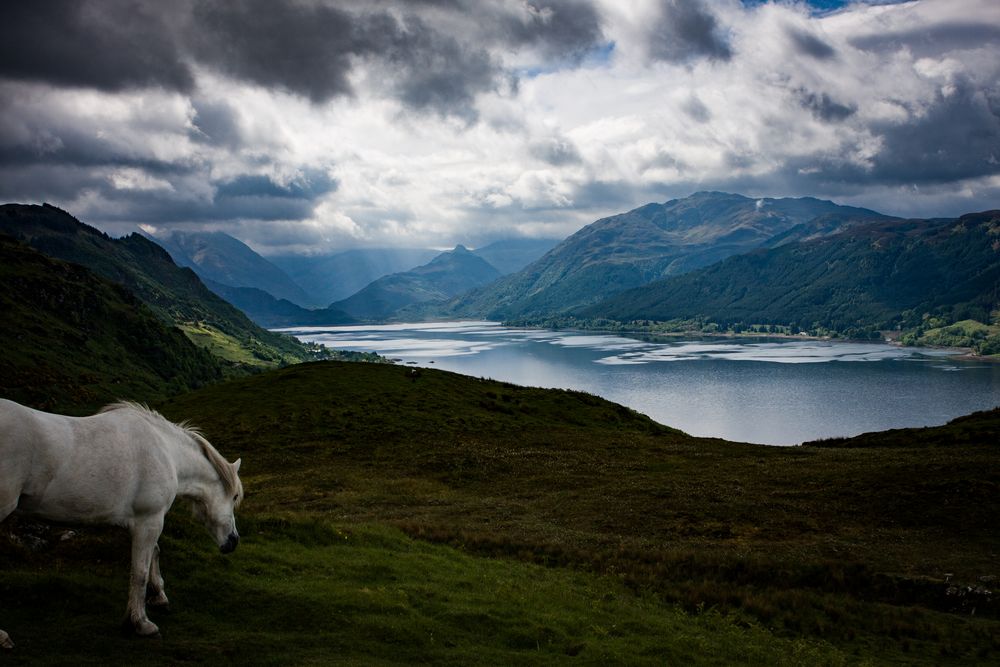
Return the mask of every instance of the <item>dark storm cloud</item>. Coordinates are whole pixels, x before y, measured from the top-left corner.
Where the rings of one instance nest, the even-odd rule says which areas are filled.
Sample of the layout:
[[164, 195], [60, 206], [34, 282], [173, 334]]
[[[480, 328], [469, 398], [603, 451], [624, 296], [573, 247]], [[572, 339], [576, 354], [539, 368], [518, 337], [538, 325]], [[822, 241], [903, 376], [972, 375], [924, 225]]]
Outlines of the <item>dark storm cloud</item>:
[[569, 140], [559, 137], [553, 137], [532, 142], [529, 147], [530, 155], [553, 166], [562, 166], [581, 163], [582, 159], [577, 147]]
[[34, 0], [30, 2], [13, 1], [0, 3], [0, 23], [5, 27], [0, 46], [0, 77], [17, 80], [40, 81], [62, 86], [89, 87], [112, 92], [130, 88], [153, 86], [182, 91], [193, 88], [193, 77], [183, 58], [172, 27], [157, 11], [157, 5], [136, 0], [106, 0], [99, 3], [74, 0]]
[[700, 0], [661, 0], [660, 18], [651, 28], [648, 47], [650, 56], [655, 60], [677, 63], [703, 58], [728, 61], [733, 54], [729, 43], [721, 32], [716, 18]]
[[368, 17], [358, 34], [359, 42], [364, 44], [389, 68], [385, 76], [395, 82], [390, 87], [404, 104], [413, 109], [430, 111], [472, 119], [476, 116], [473, 107], [475, 94], [496, 89], [503, 84], [504, 74], [500, 65], [483, 49], [466, 45], [451, 37], [441, 35], [421, 19], [410, 17], [401, 22], [388, 15]]
[[1000, 41], [1000, 27], [985, 23], [963, 22], [949, 22], [931, 26], [923, 26], [919, 29], [911, 30], [882, 32], [850, 39], [851, 45], [863, 50], [880, 52], [887, 51], [897, 51], [904, 48], [917, 57], [934, 56], [951, 51], [972, 48]]
[[336, 7], [262, 0], [245, 0], [238, 2], [208, 0], [194, 4], [191, 46], [198, 60], [230, 76], [266, 87], [276, 87], [304, 96], [318, 103], [352, 91], [347, 77], [351, 68], [351, 56], [370, 52], [371, 45], [356, 37], [354, 16]]
[[817, 118], [829, 122], [837, 122], [845, 120], [857, 112], [857, 108], [834, 101], [827, 93], [817, 93], [800, 89], [798, 93], [801, 104]]
[[1000, 89], [981, 90], [968, 83], [959, 83], [950, 95], [939, 94], [927, 109], [911, 110], [913, 117], [909, 122], [897, 124], [882, 123], [871, 126], [870, 131], [881, 140], [881, 146], [866, 165], [853, 164], [843, 158], [811, 157], [786, 165], [790, 174], [799, 170], [798, 181], [806, 187], [836, 183], [899, 185], [927, 185], [948, 183], [1000, 174]]
[[192, 105], [196, 113], [192, 121], [195, 129], [192, 133], [194, 141], [203, 141], [214, 145], [238, 148], [244, 141], [244, 135], [236, 111], [225, 102], [199, 99], [192, 99]]
[[[361, 62], [381, 64], [385, 90], [411, 108], [471, 118], [475, 95], [511, 84], [509, 76], [486, 47], [533, 47], [547, 57], [577, 61], [602, 42], [601, 18], [591, 3], [580, 0], [537, 0], [524, 4], [483, 4], [469, 0], [450, 2], [384, 2], [365, 5], [352, 2], [275, 2], [271, 0], [183, 0], [162, 4], [125, 0], [40, 0], [33, 2], [6, 2], [0, 9], [0, 18], [7, 29], [0, 45], [0, 77], [109, 91], [153, 87], [189, 93], [194, 87], [193, 66], [198, 65], [254, 85], [286, 91], [320, 104], [353, 93], [350, 76]], [[436, 22], [449, 10], [448, 20]]]
[[215, 199], [217, 203], [226, 200], [248, 197], [271, 199], [298, 199], [311, 200], [336, 190], [338, 184], [325, 173], [317, 170], [309, 170], [301, 178], [285, 184], [278, 183], [266, 175], [248, 174], [218, 184]]
[[336, 189], [337, 183], [321, 171], [312, 171], [287, 184], [280, 183], [265, 175], [247, 174], [214, 184], [214, 193], [210, 190], [199, 195], [191, 194], [191, 189], [178, 187], [146, 190], [119, 190], [107, 181], [96, 182], [90, 186], [99, 191], [102, 197], [114, 203], [103, 216], [104, 220], [153, 223], [196, 223], [235, 220], [303, 220], [312, 216], [321, 196]]
[[939, 93], [936, 100], [923, 114], [911, 123], [877, 128], [884, 140], [884, 149], [877, 155], [872, 175], [884, 182], [903, 182], [908, 183], [941, 182], [992, 175], [1000, 173], [1000, 88], [979, 89], [969, 82], [959, 82], [949, 96]]
[[799, 54], [808, 56], [820, 60], [828, 60], [836, 57], [836, 50], [827, 43], [814, 35], [796, 28], [789, 27], [786, 31], [795, 49]]
[[[498, 12], [494, 20], [485, 22], [483, 27], [502, 43], [512, 46], [538, 46], [542, 52], [551, 57], [578, 60], [603, 42], [603, 33], [600, 16], [592, 3], [575, 0], [536, 0], [526, 3], [518, 14]], [[482, 10], [482, 3], [467, 3], [473, 15]]]
[[692, 95], [680, 105], [682, 110], [691, 118], [701, 123], [708, 122], [712, 117], [711, 111], [696, 95]]

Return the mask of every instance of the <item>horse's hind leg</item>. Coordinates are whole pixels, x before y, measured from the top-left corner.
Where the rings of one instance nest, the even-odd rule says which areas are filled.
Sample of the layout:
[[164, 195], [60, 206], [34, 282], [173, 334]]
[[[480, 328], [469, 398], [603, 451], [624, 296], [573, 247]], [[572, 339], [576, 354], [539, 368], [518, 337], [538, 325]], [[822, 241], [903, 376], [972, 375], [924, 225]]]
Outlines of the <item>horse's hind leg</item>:
[[127, 611], [125, 622], [125, 627], [140, 636], [151, 636], [158, 633], [158, 627], [149, 620], [146, 613], [146, 592], [156, 544], [163, 527], [163, 516], [156, 516], [134, 523], [131, 529], [132, 537], [132, 564]]
[[154, 544], [153, 554], [150, 567], [149, 579], [147, 589], [146, 606], [166, 610], [169, 606], [169, 601], [164, 590], [164, 581], [161, 574], [159, 563], [160, 547]]
[[[17, 506], [17, 496], [7, 497], [12, 495], [9, 491], [5, 493], [0, 490], [0, 523], [9, 516]], [[11, 649], [15, 646], [8, 634], [4, 631], [0, 629], [0, 649]]]

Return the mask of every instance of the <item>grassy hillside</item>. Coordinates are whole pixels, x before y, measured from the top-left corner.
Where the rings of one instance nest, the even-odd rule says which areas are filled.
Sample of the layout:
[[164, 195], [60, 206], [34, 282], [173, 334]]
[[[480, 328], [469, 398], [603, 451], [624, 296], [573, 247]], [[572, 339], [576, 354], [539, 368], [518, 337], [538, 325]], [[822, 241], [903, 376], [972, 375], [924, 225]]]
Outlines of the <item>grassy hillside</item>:
[[245, 475], [255, 511], [304, 513], [350, 523], [387, 522], [414, 536], [459, 546], [470, 552], [614, 574], [630, 586], [690, 610], [717, 608], [772, 629], [778, 636], [819, 638], [849, 651], [898, 656], [909, 650], [934, 653], [934, 659], [1000, 649], [991, 639], [1000, 627], [982, 602], [976, 619], [954, 614], [966, 601], [949, 595], [945, 577], [973, 586], [996, 573], [1000, 537], [992, 528], [999, 500], [1000, 469], [991, 432], [964, 444], [927, 453], [918, 436], [910, 445], [890, 448], [774, 448], [695, 439], [660, 426], [621, 407], [584, 394], [521, 388], [425, 370], [313, 363], [181, 397], [163, 406], [173, 418], [191, 418], [234, 455], [245, 455]]
[[10, 237], [0, 234], [0, 356], [0, 395], [41, 409], [86, 413], [122, 397], [150, 402], [221, 379], [221, 366], [213, 356], [193, 345], [178, 329], [166, 325], [127, 289], [97, 276], [81, 266], [49, 258]]
[[[757, 324], [789, 325], [795, 330], [827, 329], [857, 335], [884, 329], [920, 329], [913, 342], [933, 343], [945, 340], [946, 331], [919, 341], [919, 334], [947, 324], [970, 319], [989, 325], [1000, 307], [1000, 212], [986, 212], [949, 220], [917, 220], [884, 222], [856, 228], [835, 236], [732, 257], [713, 266], [631, 290], [580, 313], [586, 317], [604, 317], [622, 321], [647, 320], [661, 321], [702, 319], [725, 326]], [[958, 340], [952, 332], [949, 344], [975, 344], [975, 337]], [[978, 340], [985, 343], [991, 334], [984, 330]]]
[[[244, 542], [236, 553], [224, 559], [181, 511], [170, 518], [163, 560], [175, 612], [162, 621], [164, 637], [160, 642], [126, 642], [108, 634], [124, 600], [126, 547], [100, 530], [37, 555], [0, 541], [0, 625], [21, 641], [14, 659], [57, 662], [82, 655], [91, 659], [218, 660], [271, 664], [331, 660], [368, 663], [539, 664], [574, 660], [592, 664], [854, 664], [859, 663], [968, 664], [1000, 658], [1000, 609], [984, 591], [997, 574], [1000, 468], [992, 412], [962, 421], [964, 440], [931, 449], [922, 444], [950, 427], [913, 431], [890, 447], [767, 447], [688, 437], [605, 400], [575, 392], [524, 388], [424, 369], [326, 362], [299, 365], [202, 389], [161, 404], [169, 418], [193, 420], [230, 459], [242, 456], [247, 498], [239, 514]], [[62, 629], [57, 639], [38, 636], [53, 621]]]
[[269, 367], [316, 357], [307, 348], [291, 337], [270, 332], [254, 324], [241, 312], [207, 289], [191, 270], [178, 268], [163, 249], [143, 236], [135, 234], [119, 239], [113, 239], [99, 231], [80, 222], [67, 213], [49, 205], [42, 206], [7, 204], [0, 207], [0, 232], [11, 235], [47, 255], [84, 266], [98, 274], [129, 289], [164, 321], [179, 327], [197, 344], [229, 362], [232, 369]]

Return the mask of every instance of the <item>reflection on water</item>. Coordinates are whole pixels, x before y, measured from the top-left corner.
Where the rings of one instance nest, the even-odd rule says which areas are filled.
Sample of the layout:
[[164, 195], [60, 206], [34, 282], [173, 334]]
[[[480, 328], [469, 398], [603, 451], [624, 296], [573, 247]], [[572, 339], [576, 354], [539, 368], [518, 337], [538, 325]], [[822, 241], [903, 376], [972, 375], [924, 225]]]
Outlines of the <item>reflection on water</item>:
[[283, 329], [301, 339], [340, 349], [374, 351], [403, 362], [532, 386], [567, 388], [590, 392], [639, 410], [658, 421], [694, 434], [770, 444], [794, 444], [806, 440], [901, 427], [939, 424], [957, 416], [1000, 405], [1000, 365], [951, 360], [949, 351], [902, 348], [879, 343], [842, 343], [806, 340], [721, 339], [694, 341], [651, 341], [609, 334], [509, 328], [490, 322], [456, 322]]

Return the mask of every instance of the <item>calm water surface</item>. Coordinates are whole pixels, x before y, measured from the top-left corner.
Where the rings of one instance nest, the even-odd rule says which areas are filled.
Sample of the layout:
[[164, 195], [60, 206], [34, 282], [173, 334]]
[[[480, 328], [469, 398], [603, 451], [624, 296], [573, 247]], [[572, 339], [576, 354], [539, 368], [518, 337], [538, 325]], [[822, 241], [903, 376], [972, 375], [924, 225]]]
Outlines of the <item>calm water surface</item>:
[[952, 360], [948, 351], [901, 348], [888, 345], [798, 340], [702, 340], [651, 342], [624, 336], [582, 332], [508, 328], [492, 322], [453, 322], [371, 326], [307, 327], [284, 329], [302, 339], [341, 349], [376, 352], [404, 363], [533, 386], [583, 390], [631, 407], [660, 422], [696, 435], [767, 444], [795, 444], [807, 440], [893, 428], [941, 424], [957, 416], [1000, 405], [1000, 364]]

